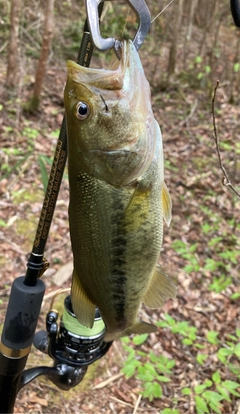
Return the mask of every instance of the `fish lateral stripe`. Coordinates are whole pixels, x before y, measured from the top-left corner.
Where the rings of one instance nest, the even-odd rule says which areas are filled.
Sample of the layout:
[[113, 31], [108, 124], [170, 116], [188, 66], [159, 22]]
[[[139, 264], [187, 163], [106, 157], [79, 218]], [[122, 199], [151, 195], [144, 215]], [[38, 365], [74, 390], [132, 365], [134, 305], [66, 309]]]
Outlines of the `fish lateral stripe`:
[[[125, 228], [123, 224], [123, 213], [124, 207], [123, 203], [112, 199], [112, 204], [111, 209], [113, 212], [112, 216], [113, 230], [112, 234], [113, 254], [111, 260], [112, 276], [114, 281], [112, 297], [113, 297], [115, 305], [115, 310], [114, 315], [117, 327], [118, 330], [124, 327], [126, 322], [125, 315], [125, 311], [126, 285], [127, 280], [126, 271], [126, 257], [127, 241], [126, 236], [127, 236]], [[122, 225], [118, 224], [122, 221]], [[120, 219], [122, 215], [122, 220]]]

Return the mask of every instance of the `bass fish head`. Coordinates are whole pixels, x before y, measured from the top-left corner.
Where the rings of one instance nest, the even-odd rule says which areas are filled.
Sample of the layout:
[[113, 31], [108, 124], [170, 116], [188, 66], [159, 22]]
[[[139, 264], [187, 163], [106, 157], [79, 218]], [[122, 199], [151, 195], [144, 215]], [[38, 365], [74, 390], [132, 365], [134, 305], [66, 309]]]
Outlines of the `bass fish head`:
[[154, 155], [155, 145], [154, 133], [155, 129], [153, 113], [151, 108], [149, 84], [145, 77], [141, 62], [135, 47], [131, 41], [123, 41], [122, 58], [114, 62], [111, 70], [89, 68], [83, 67], [72, 61], [67, 61], [68, 77], [64, 95], [64, 99], [68, 129], [69, 153], [69, 162], [79, 160], [79, 156], [90, 174], [114, 184], [128, 183], [134, 180], [149, 166]]

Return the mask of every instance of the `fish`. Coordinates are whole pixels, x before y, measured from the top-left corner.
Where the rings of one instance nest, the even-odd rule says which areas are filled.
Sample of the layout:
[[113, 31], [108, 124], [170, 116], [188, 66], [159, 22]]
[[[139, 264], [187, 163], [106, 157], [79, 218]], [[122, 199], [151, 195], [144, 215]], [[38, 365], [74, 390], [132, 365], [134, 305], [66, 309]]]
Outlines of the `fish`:
[[170, 225], [172, 214], [172, 204], [170, 195], [164, 180], [164, 163], [161, 130], [152, 112], [150, 87], [145, 75], [139, 55], [131, 40], [124, 40], [122, 45], [120, 62], [118, 58], [108, 69], [90, 68], [83, 67], [72, 61], [67, 61], [67, 80], [64, 96], [68, 143], [69, 207], [69, 225], [73, 256], [73, 270], [71, 290], [72, 306], [77, 319], [82, 325], [91, 328], [94, 322], [95, 308], [98, 307], [106, 327], [104, 341], [108, 342], [127, 335], [155, 332], [157, 327], [138, 318], [139, 309], [142, 302], [149, 308], [160, 308], [168, 297], [175, 298], [176, 288], [173, 282], [163, 271], [158, 263], [163, 237], [163, 221]]

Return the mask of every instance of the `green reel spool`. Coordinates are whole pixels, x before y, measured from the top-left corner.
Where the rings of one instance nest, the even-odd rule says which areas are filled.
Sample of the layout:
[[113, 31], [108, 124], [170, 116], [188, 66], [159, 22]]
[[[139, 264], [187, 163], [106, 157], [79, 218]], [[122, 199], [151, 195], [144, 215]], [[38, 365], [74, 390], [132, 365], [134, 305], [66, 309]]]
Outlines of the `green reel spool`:
[[92, 337], [101, 335], [106, 332], [105, 331], [105, 325], [97, 308], [96, 309], [95, 314], [95, 318], [93, 327], [91, 328], [86, 327], [78, 322], [74, 313], [73, 312], [70, 299], [70, 295], [65, 298], [64, 305], [64, 310], [62, 318], [62, 322], [66, 329], [76, 335], [86, 337]]
[[111, 345], [104, 342], [104, 337], [106, 329], [98, 309], [96, 307], [94, 324], [92, 328], [89, 328], [84, 326], [78, 322], [72, 308], [71, 299], [70, 295], [64, 299], [64, 311], [61, 318], [60, 329], [58, 337], [58, 345], [65, 359], [76, 364], [88, 364], [99, 358], [103, 350]]

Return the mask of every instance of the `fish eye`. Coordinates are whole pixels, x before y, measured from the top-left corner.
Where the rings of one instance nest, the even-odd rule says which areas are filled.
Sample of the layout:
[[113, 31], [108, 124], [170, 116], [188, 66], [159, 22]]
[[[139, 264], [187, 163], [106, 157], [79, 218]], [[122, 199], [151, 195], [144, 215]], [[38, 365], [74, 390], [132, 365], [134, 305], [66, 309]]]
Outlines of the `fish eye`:
[[90, 106], [85, 102], [81, 101], [77, 103], [76, 110], [76, 115], [79, 120], [83, 120], [87, 119], [90, 113]]

